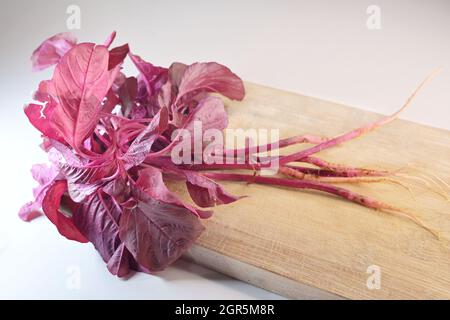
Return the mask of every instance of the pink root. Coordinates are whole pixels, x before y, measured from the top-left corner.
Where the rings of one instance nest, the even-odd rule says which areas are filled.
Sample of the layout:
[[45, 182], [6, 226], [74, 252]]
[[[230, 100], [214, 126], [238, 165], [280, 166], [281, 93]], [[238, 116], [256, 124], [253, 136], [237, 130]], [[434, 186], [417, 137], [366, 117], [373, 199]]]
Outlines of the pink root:
[[386, 213], [401, 215], [409, 219], [432, 234], [437, 238], [439, 238], [439, 234], [421, 221], [413, 214], [366, 196], [359, 194], [347, 189], [316, 181], [298, 180], [282, 178], [257, 176], [244, 174], [222, 173], [204, 173], [205, 176], [217, 180], [234, 181], [238, 181], [250, 183], [255, 183], [276, 186], [288, 187], [300, 189], [307, 189], [320, 191], [331, 194], [366, 207], [382, 211]]

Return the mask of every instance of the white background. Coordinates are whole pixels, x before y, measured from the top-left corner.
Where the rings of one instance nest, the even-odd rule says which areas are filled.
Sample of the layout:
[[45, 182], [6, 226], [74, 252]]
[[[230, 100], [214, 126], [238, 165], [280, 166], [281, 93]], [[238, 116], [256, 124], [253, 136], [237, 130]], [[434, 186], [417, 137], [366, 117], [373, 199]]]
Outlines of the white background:
[[[40, 218], [31, 223], [23, 223], [16, 215], [21, 205], [31, 199], [31, 189], [34, 185], [29, 170], [32, 164], [46, 161], [45, 153], [39, 149], [40, 135], [27, 121], [22, 109], [40, 80], [51, 77], [51, 71], [34, 74], [30, 71], [29, 56], [42, 40], [55, 33], [66, 31], [67, 5], [75, 4], [81, 7], [81, 29], [75, 32], [80, 41], [102, 42], [112, 30], [118, 30], [117, 45], [128, 41], [132, 50], [154, 64], [166, 66], [173, 61], [191, 62], [213, 60], [227, 65], [243, 79], [387, 114], [398, 108], [418, 83], [435, 67], [443, 66], [444, 70], [416, 100], [404, 118], [450, 130], [450, 1], [285, 1], [46, 1], [2, 0], [0, 11], [0, 131], [1, 146], [0, 217], [0, 298], [90, 298], [209, 299], [274, 298], [278, 296], [181, 260], [158, 276], [136, 274], [126, 281], [112, 277], [91, 245], [83, 245], [65, 240], [46, 219]], [[368, 17], [366, 10], [369, 5], [378, 5], [381, 10], [381, 30], [369, 30], [366, 25]], [[79, 289], [73, 277], [80, 274]]]

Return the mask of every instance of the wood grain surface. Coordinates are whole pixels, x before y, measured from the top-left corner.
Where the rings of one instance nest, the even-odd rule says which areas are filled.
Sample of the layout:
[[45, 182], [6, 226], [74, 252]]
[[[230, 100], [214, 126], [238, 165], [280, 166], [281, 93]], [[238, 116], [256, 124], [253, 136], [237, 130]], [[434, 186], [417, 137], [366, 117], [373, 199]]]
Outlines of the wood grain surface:
[[[412, 211], [430, 226], [440, 232], [442, 240], [437, 240], [428, 232], [404, 218], [368, 209], [319, 192], [240, 183], [224, 183], [227, 190], [235, 194], [249, 196], [232, 204], [215, 208], [215, 217], [205, 222], [206, 230], [188, 256], [195, 261], [240, 279], [291, 298], [410, 299], [450, 299], [450, 203], [442, 194], [450, 192], [443, 182], [450, 184], [450, 132], [425, 126], [402, 120], [397, 120], [374, 132], [319, 154], [324, 159], [349, 165], [394, 170], [404, 167], [402, 171], [415, 178], [401, 179], [410, 189], [388, 182], [349, 184], [343, 186]], [[308, 133], [331, 137], [379, 118], [380, 115], [330, 102], [248, 83], [246, 99], [241, 102], [227, 102], [231, 128], [279, 128], [281, 137]], [[381, 275], [380, 289], [369, 289], [367, 285], [371, 265], [379, 268]], [[410, 108], [423, 108], [426, 113], [427, 106], [414, 104]], [[404, 102], [395, 101], [392, 112]], [[296, 146], [296, 150], [305, 146]]]

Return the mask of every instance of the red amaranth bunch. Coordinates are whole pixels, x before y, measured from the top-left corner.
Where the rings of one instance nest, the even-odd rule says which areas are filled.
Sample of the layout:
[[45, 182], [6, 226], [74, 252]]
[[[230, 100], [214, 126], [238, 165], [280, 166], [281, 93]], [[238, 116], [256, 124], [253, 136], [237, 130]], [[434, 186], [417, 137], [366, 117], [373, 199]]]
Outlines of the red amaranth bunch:
[[[48, 154], [51, 165], [35, 165], [32, 169], [33, 176], [40, 184], [33, 191], [35, 200], [23, 206], [18, 215], [27, 222], [39, 215], [41, 209], [62, 235], [71, 240], [82, 242], [92, 242], [106, 263], [110, 272], [121, 277], [133, 270], [152, 272], [162, 270], [181, 256], [193, 243], [204, 229], [199, 219], [212, 216], [211, 207], [236, 201], [239, 197], [229, 194], [216, 180], [241, 181], [316, 190], [332, 194], [367, 207], [402, 214], [431, 231], [414, 216], [396, 208], [331, 184], [387, 177], [387, 172], [331, 164], [314, 156], [318, 152], [357, 137], [395, 119], [406, 106], [392, 116], [332, 139], [327, 139], [311, 136], [299, 136], [281, 140], [277, 143], [259, 147], [280, 148], [295, 144], [310, 143], [314, 146], [292, 154], [276, 156], [279, 164], [278, 177], [266, 177], [250, 174], [203, 171], [244, 169], [258, 172], [266, 166], [268, 160], [258, 155], [258, 149], [231, 150], [232, 156], [238, 158], [243, 150], [246, 160], [252, 158], [257, 163], [242, 161], [238, 163], [178, 165], [171, 161], [170, 153], [182, 140], [176, 130], [194, 131], [194, 121], [202, 122], [202, 130], [213, 129], [224, 130], [228, 122], [222, 99], [209, 93], [218, 93], [230, 99], [240, 100], [244, 99], [244, 87], [241, 79], [224, 66], [214, 62], [191, 64], [174, 63], [168, 68], [158, 67], [131, 53], [127, 44], [109, 50], [116, 33], [111, 34], [103, 45], [80, 43], [70, 34], [62, 33], [45, 40], [32, 55], [33, 70], [41, 70], [56, 64], [52, 79], [41, 82], [33, 97], [36, 102], [25, 106], [25, 112], [31, 123], [42, 133], [43, 141], [42, 147]], [[166, 187], [165, 179], [183, 180], [196, 207], [183, 201]], [[128, 56], [138, 70], [138, 77], [127, 77], [122, 71], [122, 64]], [[294, 165], [302, 162], [312, 164], [317, 168]]]

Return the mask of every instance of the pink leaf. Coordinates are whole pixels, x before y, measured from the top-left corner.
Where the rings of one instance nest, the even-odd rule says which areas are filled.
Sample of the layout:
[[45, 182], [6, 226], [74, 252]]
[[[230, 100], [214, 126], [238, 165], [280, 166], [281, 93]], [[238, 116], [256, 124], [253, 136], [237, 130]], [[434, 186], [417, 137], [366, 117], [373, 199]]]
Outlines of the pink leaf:
[[76, 38], [70, 33], [60, 33], [44, 41], [33, 53], [31, 58], [33, 71], [39, 71], [58, 63], [63, 55], [66, 53], [73, 47], [76, 45]]
[[170, 111], [171, 107], [172, 101], [174, 97], [172, 90], [172, 84], [170, 80], [168, 80], [161, 88], [157, 96], [157, 102], [158, 106], [162, 108], [163, 107], [168, 108]]
[[169, 68], [169, 77], [174, 86], [178, 88], [179, 87], [184, 74], [188, 68], [188, 65], [182, 63], [176, 62], [174, 62]]
[[116, 36], [116, 31], [113, 31], [105, 40], [103, 44], [105, 47], [109, 48], [110, 46], [114, 40]]
[[63, 139], [57, 130], [56, 130], [52, 120], [53, 114], [57, 106], [56, 97], [56, 92], [52, 82], [49, 80], [45, 80], [40, 82], [38, 89], [34, 93], [33, 98], [44, 105], [31, 103], [25, 106], [24, 111], [32, 125], [40, 131], [45, 136], [55, 140], [62, 141]]
[[184, 170], [179, 168], [171, 162], [165, 161], [161, 159], [156, 159], [152, 161], [159, 167], [161, 167], [164, 173], [170, 173], [185, 180], [190, 195], [193, 201], [200, 207], [211, 207], [222, 204], [228, 204], [243, 198], [235, 196], [229, 193], [219, 184], [213, 180], [196, 171]]
[[124, 45], [111, 49], [109, 55], [108, 70], [110, 70], [116, 67], [117, 65], [122, 64], [125, 58], [129, 52], [129, 49], [128, 44], [124, 44]]
[[80, 159], [67, 147], [57, 142], [53, 142], [53, 147], [56, 149], [51, 152], [51, 160], [59, 170], [62, 177], [67, 180], [68, 192], [72, 200], [79, 203], [83, 201], [87, 197], [95, 192], [99, 188], [115, 178], [117, 175], [118, 170], [116, 161], [104, 159], [98, 164], [91, 162], [89, 163]]
[[82, 145], [84, 140], [92, 133], [98, 121], [102, 102], [113, 82], [118, 70], [117, 68], [108, 72], [108, 65], [109, 53], [105, 46], [97, 46], [92, 43], [83, 43], [78, 45], [68, 52], [62, 59], [55, 70], [52, 82], [55, 86], [60, 104], [54, 113], [54, 122], [58, 130], [65, 140], [77, 150]]
[[44, 197], [49, 187], [54, 180], [58, 175], [58, 171], [54, 167], [43, 164], [37, 164], [32, 167], [31, 171], [33, 178], [40, 184], [35, 188], [33, 189], [34, 201], [29, 202], [22, 207], [19, 212], [19, 216], [22, 220], [26, 221], [30, 221], [40, 215], [42, 215], [40, 211]]
[[217, 97], [208, 96], [199, 102], [199, 104], [192, 114], [187, 118], [186, 123], [185, 129], [189, 130], [193, 134], [195, 122], [200, 122], [202, 125], [202, 130], [213, 129], [224, 130], [228, 125], [228, 117], [221, 99]]
[[177, 102], [186, 94], [201, 90], [208, 92], [217, 92], [231, 99], [242, 100], [245, 94], [245, 92], [242, 80], [229, 69], [224, 66], [214, 62], [210, 62], [206, 63], [195, 63], [189, 66], [185, 71], [182, 76], [178, 90], [178, 95]]
[[59, 210], [62, 198], [64, 194], [67, 190], [67, 184], [65, 180], [61, 180], [53, 183], [49, 188], [43, 200], [42, 207], [45, 214], [48, 218], [56, 227], [61, 235], [62, 235], [70, 240], [72, 240], [84, 243], [88, 241], [75, 225], [72, 218], [65, 215]]
[[45, 105], [34, 104], [32, 103], [25, 106], [24, 111], [30, 122], [33, 126], [37, 129], [45, 136], [49, 138], [57, 140], [61, 140], [62, 138], [58, 131], [54, 127], [51, 118], [53, 114], [56, 107], [56, 102], [50, 102]]
[[39, 83], [39, 85], [38, 89], [34, 92], [33, 97], [36, 100], [43, 103], [48, 102], [56, 101], [57, 99], [56, 91], [51, 80], [44, 80]]
[[160, 67], [155, 66], [150, 63], [145, 61], [138, 56], [130, 53], [129, 55], [132, 61], [141, 74], [144, 82], [145, 82], [148, 95], [152, 96], [165, 82], [167, 79], [167, 71], [168, 69]]
[[119, 234], [120, 238], [136, 260], [140, 265], [151, 272], [160, 271], [164, 269], [179, 258], [193, 243], [199, 236], [204, 229], [198, 218], [193, 215], [185, 208], [162, 202], [157, 200], [137, 188], [134, 192], [134, 196], [138, 202], [135, 207], [124, 211], [120, 220], [120, 229]]
[[127, 275], [129, 271], [132, 258], [128, 251], [123, 244], [119, 237], [119, 222], [122, 212], [122, 208], [116, 204], [112, 197], [98, 192], [92, 196], [80, 206], [74, 216], [74, 221], [77, 227], [95, 247], [107, 264], [108, 269], [111, 273], [120, 277]]
[[231, 203], [238, 200], [242, 198], [233, 195], [227, 192], [221, 185], [217, 183], [213, 180], [206, 177], [199, 173], [191, 171], [185, 171], [184, 174], [186, 178], [186, 183], [188, 191], [191, 197], [196, 204], [201, 207], [213, 207], [217, 205]]
[[139, 177], [136, 183], [141, 188], [150, 195], [157, 200], [176, 205], [185, 207], [187, 209], [192, 213], [201, 218], [208, 218], [212, 216], [213, 212], [209, 211], [200, 210], [191, 205], [183, 202], [172, 192], [167, 188], [163, 180], [162, 174], [160, 170], [154, 167], [148, 167], [139, 172]]
[[107, 262], [107, 267], [111, 274], [116, 275], [119, 277], [124, 277], [128, 275], [131, 267], [135, 264], [134, 260], [127, 248], [126, 248], [124, 243], [121, 243]]
[[133, 142], [130, 146], [127, 151], [122, 158], [125, 163], [125, 168], [128, 169], [134, 166], [136, 166], [143, 162], [148, 154], [150, 153], [153, 144], [160, 134], [166, 129], [168, 122], [168, 113], [166, 108], [162, 108], [159, 112]]
[[105, 113], [111, 113], [116, 106], [120, 103], [120, 100], [118, 96], [114, 93], [112, 89], [110, 89], [107, 94], [106, 97], [106, 99], [102, 106], [102, 111]]
[[122, 104], [122, 113], [125, 117], [129, 117], [135, 107], [135, 101], [138, 93], [137, 80], [135, 77], [130, 77], [125, 79], [124, 83], [121, 85], [118, 91], [119, 97]]

